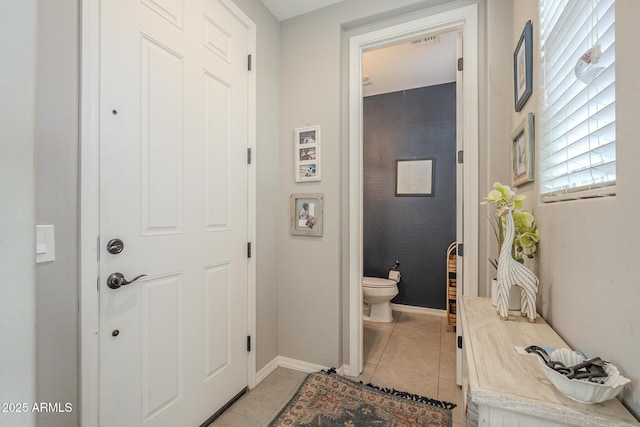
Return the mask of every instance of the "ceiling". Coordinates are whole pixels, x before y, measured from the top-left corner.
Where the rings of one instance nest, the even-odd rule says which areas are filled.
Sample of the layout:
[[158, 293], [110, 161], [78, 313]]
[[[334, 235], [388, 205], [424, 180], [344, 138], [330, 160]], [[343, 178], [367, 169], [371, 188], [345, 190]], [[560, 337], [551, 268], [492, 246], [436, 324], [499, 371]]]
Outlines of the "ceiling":
[[[363, 53], [363, 96], [369, 96], [452, 82], [456, 81], [456, 54], [457, 32], [450, 32], [437, 35], [420, 36], [391, 46]], [[364, 83], [365, 78], [369, 78], [369, 84]]]
[[345, 0], [261, 0], [262, 2], [277, 19], [281, 21], [309, 12], [340, 2]]
[[[449, 32], [436, 35], [417, 36], [412, 39], [390, 46], [366, 52], [363, 56], [363, 76], [368, 76], [370, 83], [363, 86], [363, 95], [368, 96], [452, 82], [456, 80], [456, 32]], [[345, 0], [260, 0], [280, 22]], [[420, 41], [415, 44], [411, 41]]]

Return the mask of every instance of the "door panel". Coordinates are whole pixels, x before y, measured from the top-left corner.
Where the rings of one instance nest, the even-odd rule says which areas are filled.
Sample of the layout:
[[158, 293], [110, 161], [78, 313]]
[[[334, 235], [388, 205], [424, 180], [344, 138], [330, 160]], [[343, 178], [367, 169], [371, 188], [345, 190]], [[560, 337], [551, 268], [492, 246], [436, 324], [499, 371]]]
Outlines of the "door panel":
[[158, 41], [142, 36], [140, 41], [141, 49], [140, 105], [141, 113], [140, 133], [141, 143], [141, 166], [142, 188], [141, 196], [143, 235], [178, 233], [182, 232], [183, 170], [183, 100], [185, 95], [183, 89], [183, 57], [161, 45]]
[[[248, 80], [246, 61], [248, 50], [248, 29], [219, 0], [110, 0], [101, 2], [100, 231], [101, 243], [117, 237], [123, 240], [126, 248], [115, 256], [102, 249], [100, 263], [100, 424], [104, 426], [156, 426], [199, 425], [247, 385], [248, 357], [246, 350], [248, 266], [246, 255], [248, 212], [247, 150]], [[114, 290], [106, 286], [106, 276], [120, 271], [128, 280], [143, 273], [147, 276]]]
[[181, 354], [180, 350], [182, 341], [181, 331], [182, 308], [181, 301], [182, 282], [180, 274], [172, 274], [146, 281], [142, 286], [142, 374], [142, 394], [143, 418], [147, 420], [162, 411], [166, 410], [177, 402], [182, 396], [181, 389], [183, 382], [181, 367]]

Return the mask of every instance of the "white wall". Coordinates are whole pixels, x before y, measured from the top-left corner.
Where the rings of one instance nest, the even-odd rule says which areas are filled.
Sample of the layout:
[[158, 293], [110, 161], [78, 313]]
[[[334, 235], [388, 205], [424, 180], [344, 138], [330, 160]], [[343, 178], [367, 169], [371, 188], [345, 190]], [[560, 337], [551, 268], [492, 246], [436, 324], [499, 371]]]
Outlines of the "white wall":
[[[0, 2], [0, 49], [3, 65], [0, 69], [0, 196], [2, 203], [0, 214], [0, 318], [0, 402], [24, 402], [32, 405], [35, 400], [35, 252], [34, 148], [36, 39], [37, 8], [35, 0], [25, 0], [18, 2]], [[35, 426], [35, 418], [29, 407], [27, 413], [0, 413], [0, 426], [12, 427]]]
[[38, 51], [36, 112], [37, 208], [36, 220], [38, 224], [54, 224], [56, 237], [56, 261], [37, 265], [37, 401], [71, 403], [74, 411], [66, 413], [40, 413], [36, 414], [38, 426], [59, 427], [76, 425], [79, 419], [78, 378], [78, 256], [77, 252], [78, 192], [78, 0], [40, 0], [38, 4]]
[[[617, 193], [616, 197], [544, 204], [540, 203], [537, 182], [522, 187], [518, 193], [528, 194], [527, 207], [534, 209], [540, 235], [539, 258], [534, 266], [538, 271], [540, 280], [539, 311], [571, 347], [582, 350], [589, 356], [599, 356], [616, 364], [632, 382], [625, 388], [624, 403], [638, 415], [640, 410], [640, 279], [637, 258], [638, 240], [640, 236], [640, 224], [637, 213], [640, 209], [638, 185], [640, 181], [640, 169], [637, 164], [640, 154], [637, 124], [639, 114], [640, 84], [637, 77], [640, 62], [633, 43], [627, 41], [637, 39], [637, 24], [640, 20], [640, 10], [636, 0], [617, 0], [616, 5], [616, 86], [617, 171]], [[534, 43], [538, 36], [537, 2], [523, 2], [513, 1], [514, 14], [511, 44], [516, 45], [525, 22], [529, 19], [533, 20]], [[521, 113], [509, 112], [513, 129], [529, 110], [539, 115], [538, 100], [540, 96], [538, 59], [534, 53], [534, 92]], [[491, 172], [489, 182], [494, 178]]]

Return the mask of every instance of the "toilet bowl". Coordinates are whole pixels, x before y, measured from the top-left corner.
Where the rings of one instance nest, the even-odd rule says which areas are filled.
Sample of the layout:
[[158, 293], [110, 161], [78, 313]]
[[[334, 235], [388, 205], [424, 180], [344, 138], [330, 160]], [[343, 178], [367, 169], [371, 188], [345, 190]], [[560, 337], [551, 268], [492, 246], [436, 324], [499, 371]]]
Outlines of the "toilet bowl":
[[397, 276], [397, 280], [372, 277], [363, 277], [362, 285], [363, 291], [363, 299], [365, 303], [369, 304], [370, 308], [370, 312], [368, 316], [364, 315], [364, 319], [374, 322], [389, 323], [393, 321], [392, 312], [390, 302], [399, 292], [397, 284], [400, 276], [397, 271], [392, 275], [390, 271], [390, 277]]

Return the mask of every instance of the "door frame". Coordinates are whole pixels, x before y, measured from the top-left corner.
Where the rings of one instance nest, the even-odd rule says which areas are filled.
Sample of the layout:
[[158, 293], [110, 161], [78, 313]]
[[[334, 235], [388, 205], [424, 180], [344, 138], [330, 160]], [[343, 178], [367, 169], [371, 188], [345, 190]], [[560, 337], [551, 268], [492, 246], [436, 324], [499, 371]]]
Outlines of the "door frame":
[[402, 23], [351, 37], [349, 42], [349, 120], [348, 140], [349, 144], [349, 234], [348, 238], [349, 334], [347, 375], [356, 376], [363, 370], [363, 346], [362, 295], [361, 282], [363, 275], [363, 245], [362, 241], [363, 227], [363, 134], [362, 55], [365, 51], [386, 46], [426, 33], [450, 30], [457, 30], [462, 33], [464, 66], [462, 117], [457, 116], [458, 130], [462, 129], [464, 150], [463, 201], [462, 236], [466, 254], [462, 269], [462, 295], [478, 295], [478, 228], [479, 206], [478, 192], [479, 172], [479, 116], [478, 11], [477, 3], [444, 12], [407, 21]]
[[[100, 225], [100, 196], [99, 192], [100, 164], [99, 146], [100, 136], [100, 12], [101, 0], [81, 0], [81, 26], [80, 115], [80, 184], [79, 255], [80, 299], [79, 303], [80, 381], [80, 422], [83, 427], [98, 427], [99, 379], [99, 296], [100, 275], [99, 271], [100, 255], [99, 239]], [[256, 159], [256, 24], [230, 0], [218, 0], [246, 26], [248, 33], [248, 49], [252, 56], [252, 69], [248, 75], [248, 146]], [[248, 333], [256, 343], [256, 250], [247, 263], [248, 275]], [[248, 239], [257, 248], [256, 235], [256, 160], [248, 165], [248, 221], [247, 225]], [[248, 387], [253, 389], [256, 379], [256, 345], [249, 352], [247, 369]]]

